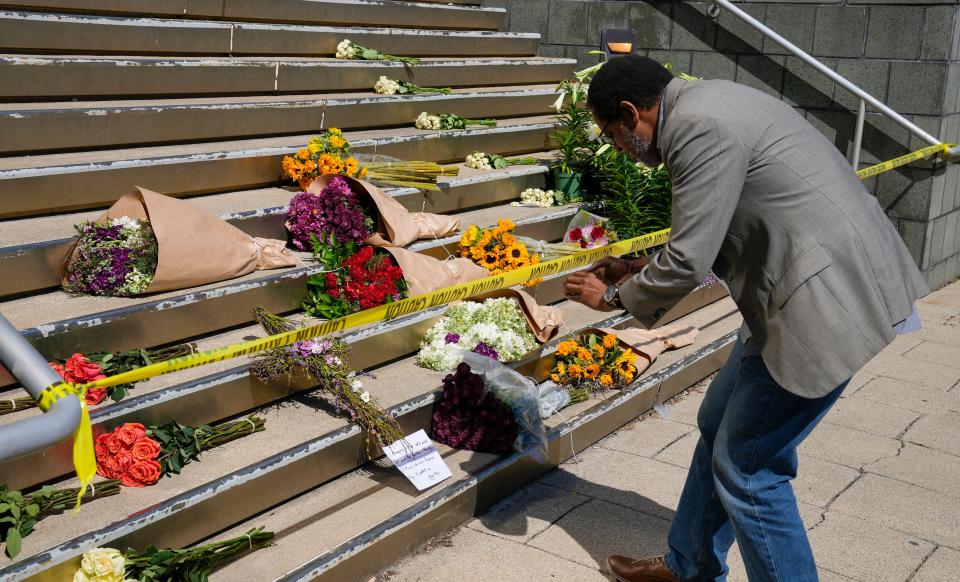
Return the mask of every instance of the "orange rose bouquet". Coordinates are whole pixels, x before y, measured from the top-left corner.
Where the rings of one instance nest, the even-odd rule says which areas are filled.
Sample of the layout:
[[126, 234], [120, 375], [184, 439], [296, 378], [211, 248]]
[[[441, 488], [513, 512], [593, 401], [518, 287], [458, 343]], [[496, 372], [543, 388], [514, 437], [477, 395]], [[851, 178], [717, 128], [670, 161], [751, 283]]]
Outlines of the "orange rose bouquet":
[[98, 474], [107, 478], [119, 480], [125, 487], [142, 487], [154, 484], [162, 477], [171, 474], [179, 474], [183, 466], [199, 458], [201, 453], [236, 439], [264, 430], [265, 421], [261, 417], [251, 416], [246, 419], [224, 423], [214, 426], [189, 427], [174, 421], [164, 425], [147, 427], [138, 423], [126, 423], [96, 439], [95, 448]]

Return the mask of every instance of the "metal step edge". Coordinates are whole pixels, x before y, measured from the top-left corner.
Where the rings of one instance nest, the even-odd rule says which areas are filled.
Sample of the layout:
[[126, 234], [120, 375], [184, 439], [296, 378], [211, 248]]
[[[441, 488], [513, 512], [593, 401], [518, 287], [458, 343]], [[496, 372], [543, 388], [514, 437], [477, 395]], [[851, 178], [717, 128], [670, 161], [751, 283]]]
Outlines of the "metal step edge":
[[33, 56], [0, 55], [0, 97], [6, 101], [84, 98], [118, 99], [145, 96], [198, 96], [258, 94], [279, 94], [360, 90], [369, 89], [381, 75], [429, 86], [475, 87], [508, 84], [516, 85], [557, 82], [572, 75], [576, 60], [561, 58], [465, 58], [424, 60], [415, 68], [404, 67], [402, 63], [383, 61], [349, 61], [330, 59], [274, 59], [262, 57], [208, 58], [127, 57]]
[[469, 477], [452, 484], [400, 512], [390, 519], [278, 579], [283, 582], [362, 580], [374, 576], [430, 539], [453, 529], [555, 467], [658, 404], [668, 400], [720, 367], [736, 340], [737, 332], [733, 331], [683, 359], [649, 376], [632, 386], [548, 431], [549, 463], [542, 465], [532, 460], [524, 453], [516, 452]]
[[382, 96], [371, 92], [362, 95], [329, 97], [315, 96], [295, 99], [231, 102], [229, 98], [201, 98], [209, 103], [165, 103], [160, 99], [122, 106], [99, 102], [68, 108], [61, 103], [41, 104], [40, 108], [18, 108], [18, 104], [0, 105], [0, 154], [16, 156], [94, 149], [105, 150], [207, 142], [212, 140], [245, 139], [301, 134], [305, 127], [332, 126], [348, 130], [411, 126], [421, 111], [451, 113], [468, 118], [506, 118], [546, 114], [556, 95], [554, 88], [545, 86], [505, 87], [481, 91], [463, 90], [447, 95]]
[[[200, 3], [198, 9], [188, 5], [165, 11], [158, 11], [158, 6], [141, 7], [136, 5], [126, 5], [119, 9], [115, 4], [108, 6], [97, 6], [96, 2], [81, 3], [75, 2], [40, 2], [4, 0], [0, 5], [4, 8], [34, 12], [57, 12], [77, 14], [122, 16], [139, 15], [150, 17], [261, 22], [266, 23], [288, 23], [347, 24], [380, 25], [389, 24], [401, 14], [408, 13], [406, 25], [427, 27], [463, 29], [468, 28], [496, 30], [502, 26], [507, 12], [504, 8], [462, 5], [458, 6], [416, 1], [390, 3], [349, 0], [312, 0], [307, 7], [321, 14], [312, 14], [308, 11], [302, 11], [299, 19], [250, 13], [249, 3], [240, 2], [238, 7], [232, 2], [219, 3], [206, 9], [207, 5]], [[451, 17], [463, 19], [483, 17], [483, 26], [467, 26], [449, 21]], [[353, 18], [347, 18], [343, 14], [348, 7]], [[303, 1], [295, 1], [293, 5], [303, 5]]]
[[[138, 422], [148, 425], [163, 424], [175, 419], [182, 423], [195, 426], [220, 421], [314, 388], [314, 384], [288, 384], [285, 380], [264, 385], [249, 375], [249, 363], [243, 363], [230, 369], [192, 379], [148, 393], [134, 396], [119, 402], [96, 408], [90, 413], [94, 432], [110, 430], [126, 422]], [[357, 370], [370, 370], [416, 353], [426, 331], [445, 312], [446, 306], [440, 306], [394, 320], [348, 331], [342, 337], [351, 347], [351, 367]], [[72, 472], [72, 442], [66, 441], [50, 449], [0, 463], [0, 474], [13, 476], [4, 480], [12, 489], [22, 489], [53, 480]], [[567, 272], [552, 277], [537, 287], [537, 298], [542, 305], [564, 300], [562, 288]]]
[[[480, 176], [454, 177], [439, 183], [440, 193], [429, 193], [413, 188], [390, 189], [386, 192], [411, 211], [445, 213], [455, 210], [451, 204], [441, 204], [448, 199], [462, 198], [468, 204], [456, 206], [457, 212], [517, 199], [521, 191], [528, 187], [543, 187], [542, 177], [549, 169], [543, 165], [511, 167], [505, 170], [488, 172]], [[76, 241], [76, 236], [0, 248], [0, 272], [17, 273], [17, 278], [0, 278], [0, 298], [45, 290], [59, 286], [59, 266], [69, 247]], [[288, 205], [238, 211], [220, 215], [220, 218], [253, 236], [285, 240], [287, 234], [284, 226]], [[508, 193], [492, 191], [494, 186], [519, 183], [511, 187], [512, 197]], [[464, 194], [469, 189], [472, 196]]]
[[[186, 146], [177, 146], [187, 151], [173, 155], [158, 153], [165, 148], [145, 148], [98, 153], [83, 163], [36, 166], [56, 159], [55, 155], [20, 158], [30, 167], [0, 169], [0, 218], [68, 211], [108, 205], [138, 184], [177, 197], [251, 188], [276, 184], [282, 156], [292, 154], [305, 145], [312, 135], [290, 137], [204, 144], [206, 151], [190, 151]], [[492, 128], [383, 135], [382, 131], [359, 132], [359, 136], [348, 135], [355, 153], [387, 155], [404, 159], [422, 159], [443, 162], [462, 162], [465, 156], [477, 151], [510, 155], [550, 149], [550, 133], [558, 124], [539, 117]], [[73, 193], [69, 200], [63, 200], [63, 192]], [[22, 197], [24, 191], [32, 192], [30, 197]], [[121, 159], [125, 154], [133, 159]]]
[[164, 18], [93, 16], [12, 11], [0, 11], [0, 45], [4, 50], [22, 53], [31, 51], [52, 52], [179, 54], [212, 54], [216, 55], [247, 54], [273, 55], [282, 54], [324, 54], [333, 56], [340, 41], [349, 37], [360, 45], [373, 46], [390, 54], [417, 56], [490, 55], [534, 55], [541, 35], [529, 33], [465, 30], [438, 30], [402, 28], [243, 23], [202, 20], [176, 20]]
[[[363, 435], [357, 425], [348, 425], [311, 440], [154, 505], [147, 510], [24, 559], [0, 571], [0, 575], [19, 581], [48, 569], [47, 574], [62, 575], [68, 571], [55, 569], [90, 548], [112, 544], [121, 547], [141, 547], [149, 543], [166, 544], [160, 537], [161, 533], [184, 530], [176, 525], [190, 523], [194, 531], [169, 535], [189, 535], [194, 542], [277, 504], [359, 467], [363, 460]], [[436, 388], [425, 394], [408, 400], [388, 409], [398, 420], [405, 432], [412, 432], [429, 425], [433, 405], [440, 390]], [[636, 388], [626, 388], [622, 394], [603, 401], [560, 426], [580, 427], [598, 415], [594, 409], [607, 410], [606, 401], [629, 401], [639, 392], [665, 381], [663, 370], [635, 382]], [[241, 512], [230, 496], [248, 499], [251, 488], [258, 491], [256, 498], [259, 508], [246, 507]], [[231, 507], [230, 517], [220, 517], [216, 524], [207, 505], [212, 503]], [[308, 483], [293, 483], [297, 477], [304, 481], [302, 466], [309, 462], [314, 469]], [[271, 478], [282, 480], [287, 491], [277, 487], [265, 488], [259, 483]], [[627, 322], [630, 316], [619, 315], [607, 319], [599, 325]], [[555, 454], [553, 450], [557, 439], [551, 437], [551, 463]], [[545, 355], [559, 341], [554, 339], [544, 350]], [[681, 372], [683, 367], [675, 364], [665, 369]], [[205, 520], [196, 519], [190, 514], [206, 516]], [[520, 362], [513, 367], [521, 367], [532, 362]], [[701, 353], [715, 344], [711, 344], [695, 353]], [[556, 438], [556, 429], [550, 435]]]
[[[299, 309], [304, 293], [305, 278], [322, 271], [319, 266], [297, 268], [278, 274], [272, 274], [199, 291], [188, 289], [170, 297], [146, 301], [125, 307], [86, 314], [23, 329], [20, 333], [49, 358], [67, 357], [77, 351], [112, 351], [156, 346], [185, 340], [250, 322], [249, 309], [256, 303], [273, 312], [284, 313]], [[516, 221], [517, 233], [543, 240], [556, 240], [562, 237], [569, 220], [578, 210], [574, 207]], [[442, 258], [456, 252], [459, 235], [417, 243], [407, 248], [416, 252]], [[199, 310], [207, 312], [214, 302], [219, 306], [237, 304], [237, 309], [219, 309], [220, 318], [215, 321], [208, 313], [203, 322], [188, 330], [169, 314], [179, 309], [181, 319], [188, 318], [190, 311]], [[246, 307], [236, 313], [241, 303]], [[541, 232], [553, 236], [538, 236]]]
[[153, 27], [161, 27], [199, 29], [219, 29], [242, 28], [285, 31], [294, 30], [359, 34], [370, 34], [478, 38], [539, 39], [540, 35], [535, 33], [507, 31], [463, 30], [444, 30], [438, 31], [419, 29], [392, 28], [380, 26], [347, 26], [269, 23], [194, 20], [144, 16], [131, 16], [133, 17], [37, 12], [0, 8], [0, 19], [19, 19], [46, 22], [88, 24], [100, 24], [106, 26], [123, 26], [146, 25]]

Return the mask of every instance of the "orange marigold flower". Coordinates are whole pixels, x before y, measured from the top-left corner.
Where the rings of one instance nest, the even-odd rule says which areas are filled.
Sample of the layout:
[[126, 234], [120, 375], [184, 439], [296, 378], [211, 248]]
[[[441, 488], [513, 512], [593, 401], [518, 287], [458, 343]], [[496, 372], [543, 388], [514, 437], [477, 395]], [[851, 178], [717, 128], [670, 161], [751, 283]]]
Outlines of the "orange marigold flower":
[[606, 352], [605, 347], [601, 344], [596, 344], [593, 349], [597, 356], [597, 357], [602, 358], [605, 356]]
[[582, 368], [578, 365], [574, 364], [569, 366], [568, 370], [568, 374], [571, 378], [575, 379], [579, 379], [582, 374]]
[[613, 334], [606, 334], [603, 339], [603, 345], [608, 349], [613, 349], [617, 342], [617, 337]]
[[309, 149], [305, 148], [302, 149], [301, 149], [297, 152], [297, 156], [302, 160], [306, 160], [310, 158], [310, 153]]
[[347, 174], [352, 176], [356, 174], [359, 169], [359, 163], [356, 159], [352, 157], [348, 157], [345, 162], [346, 166], [346, 170]]
[[567, 356], [571, 354], [576, 347], [576, 343], [572, 341], [563, 341], [558, 344], [557, 349], [557, 353], [561, 356]]
[[593, 380], [600, 374], [601, 370], [600, 366], [596, 364], [591, 364], [586, 367], [584, 371], [584, 377], [589, 380]]
[[613, 380], [612, 376], [608, 373], [603, 373], [605, 374], [600, 375], [599, 381], [601, 385], [607, 387], [613, 385]]
[[586, 361], [593, 361], [593, 356], [590, 351], [580, 346], [577, 350], [576, 357], [581, 360]]
[[506, 246], [511, 246], [517, 244], [517, 239], [514, 235], [509, 233], [505, 233], [501, 238], [502, 243]]

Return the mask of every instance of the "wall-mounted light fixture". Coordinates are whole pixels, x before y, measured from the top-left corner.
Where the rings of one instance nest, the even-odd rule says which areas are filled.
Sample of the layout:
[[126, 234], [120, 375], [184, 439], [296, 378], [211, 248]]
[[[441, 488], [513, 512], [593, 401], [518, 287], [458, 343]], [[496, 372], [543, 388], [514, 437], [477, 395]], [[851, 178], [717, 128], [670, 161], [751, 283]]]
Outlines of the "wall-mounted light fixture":
[[637, 46], [637, 35], [634, 29], [603, 29], [601, 32], [601, 49], [606, 53], [608, 57], [635, 54]]

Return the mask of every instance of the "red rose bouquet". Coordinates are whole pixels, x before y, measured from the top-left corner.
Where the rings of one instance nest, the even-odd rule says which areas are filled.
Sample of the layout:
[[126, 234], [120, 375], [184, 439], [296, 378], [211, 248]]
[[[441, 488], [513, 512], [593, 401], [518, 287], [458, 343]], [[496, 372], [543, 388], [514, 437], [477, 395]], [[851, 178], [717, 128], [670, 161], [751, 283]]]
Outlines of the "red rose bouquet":
[[407, 296], [407, 285], [403, 277], [403, 271], [390, 260], [389, 255], [370, 246], [362, 246], [358, 252], [353, 245], [346, 245], [341, 256], [325, 259], [326, 264], [339, 264], [339, 269], [311, 277], [308, 281], [308, 294], [302, 305], [308, 315], [328, 319], [332, 319], [399, 300]]
[[100, 435], [95, 441], [95, 451], [97, 462], [97, 473], [107, 478], [120, 480], [123, 486], [142, 487], [154, 484], [165, 475], [178, 474], [183, 466], [197, 459], [201, 453], [236, 439], [264, 430], [265, 421], [261, 417], [252, 416], [243, 420], [224, 423], [214, 426], [189, 427], [174, 421], [164, 425], [147, 427], [138, 423], [126, 423], [107, 433]]
[[[195, 344], [181, 344], [166, 348], [150, 350], [143, 349], [112, 353], [106, 352], [76, 353], [66, 360], [57, 360], [50, 362], [51, 367], [68, 383], [80, 385], [162, 361], [191, 354], [196, 348]], [[133, 382], [114, 386], [89, 389], [85, 395], [85, 401], [88, 406], [98, 405], [108, 397], [116, 402], [125, 398], [133, 387]], [[0, 415], [37, 407], [37, 403], [33, 398], [26, 397], [0, 400]]]

